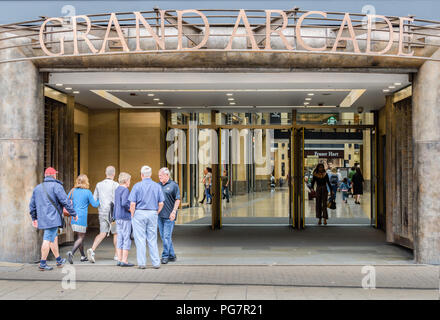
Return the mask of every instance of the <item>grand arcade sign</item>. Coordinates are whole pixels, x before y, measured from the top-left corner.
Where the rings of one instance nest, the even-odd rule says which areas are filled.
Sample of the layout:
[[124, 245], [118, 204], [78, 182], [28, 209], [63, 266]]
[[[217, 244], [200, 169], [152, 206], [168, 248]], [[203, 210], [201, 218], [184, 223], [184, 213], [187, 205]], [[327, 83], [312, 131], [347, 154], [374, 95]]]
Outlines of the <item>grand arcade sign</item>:
[[[251, 26], [249, 14], [243, 9], [235, 11], [235, 24], [229, 28], [229, 41], [221, 50], [233, 50], [233, 39], [239, 37], [247, 37], [252, 51], [265, 51], [272, 50], [271, 40], [274, 36], [280, 39], [286, 50], [291, 51], [300, 50], [314, 52], [337, 52], [341, 42], [351, 43], [351, 52], [356, 54], [379, 55], [386, 55], [397, 41], [397, 51], [395, 47], [393, 55], [409, 57], [414, 55], [414, 51], [407, 47], [409, 35], [404, 28], [415, 20], [409, 17], [394, 17], [390, 22], [390, 18], [380, 15], [366, 15], [363, 28], [366, 42], [361, 52], [355, 29], [359, 28], [359, 23], [354, 28], [353, 17], [348, 13], [342, 13], [341, 18], [336, 20], [339, 25], [332, 48], [327, 45], [319, 47], [312, 43], [305, 43], [303, 28], [311, 26], [303, 20], [319, 17], [323, 20], [327, 19], [327, 13], [320, 11], [306, 11], [291, 23], [288, 16], [291, 13], [281, 10], [264, 10], [265, 21], [262, 25], [263, 32], [258, 35], [264, 38], [263, 42], [257, 43], [255, 31]], [[63, 26], [63, 18], [48, 18], [41, 25], [39, 29], [39, 43], [45, 55], [52, 56], [91, 54], [103, 54], [108, 52], [108, 41], [118, 42], [122, 52], [142, 52], [146, 48], [142, 48], [141, 31], [154, 40], [157, 50], [170, 50], [166, 47], [165, 28], [165, 22], [170, 20], [168, 10], [159, 10], [156, 25], [151, 25], [141, 12], [133, 12], [132, 20], [135, 25], [135, 47], [129, 48], [126, 37], [121, 28], [121, 22], [116, 13], [109, 14], [109, 19], [99, 25], [104, 29], [107, 24], [105, 34], [99, 46], [91, 41], [90, 32], [95, 25], [87, 15], [70, 16], [70, 36], [64, 32], [56, 39], [57, 43], [56, 49], [47, 43], [48, 28], [53, 28], [54, 23]], [[204, 12], [190, 9], [173, 11], [174, 15], [177, 41], [177, 51], [193, 50], [206, 50], [206, 45], [209, 39], [215, 35], [211, 33], [212, 26]], [[203, 22], [203, 31], [200, 35], [201, 40], [192, 47], [185, 47], [182, 40], [185, 35], [185, 29], [188, 25], [184, 20], [184, 16], [189, 14], [200, 18]], [[385, 39], [385, 47], [379, 51], [372, 51], [372, 35], [377, 24], [381, 25], [381, 39]], [[294, 28], [296, 44], [286, 36], [285, 32], [288, 27]], [[65, 50], [65, 43], [68, 39], [73, 42], [73, 52]], [[82, 41], [87, 45], [80, 48], [78, 41]], [[243, 32], [238, 33], [240, 26], [245, 26], [239, 30]]]

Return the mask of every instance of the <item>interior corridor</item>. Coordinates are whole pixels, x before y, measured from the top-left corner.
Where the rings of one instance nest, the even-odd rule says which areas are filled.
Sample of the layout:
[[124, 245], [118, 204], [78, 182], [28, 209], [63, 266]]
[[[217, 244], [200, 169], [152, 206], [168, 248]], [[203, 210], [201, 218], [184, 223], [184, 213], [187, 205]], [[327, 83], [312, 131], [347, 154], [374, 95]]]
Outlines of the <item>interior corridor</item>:
[[[228, 204], [225, 199], [222, 202], [222, 221], [223, 225], [233, 224], [244, 225], [289, 225], [289, 196], [287, 186], [270, 191], [249, 193], [232, 197]], [[371, 209], [370, 192], [364, 192], [360, 205], [355, 204], [352, 197], [348, 197], [348, 204], [342, 202], [342, 193], [338, 191], [336, 200], [337, 206], [336, 210], [328, 209], [329, 218], [328, 225], [370, 225], [370, 215]], [[176, 224], [184, 224], [211, 225], [211, 206], [206, 204], [200, 204], [196, 207], [187, 208], [180, 210]], [[305, 207], [306, 225], [317, 225], [317, 220], [315, 217], [315, 200], [305, 200]], [[305, 194], [305, 199], [308, 199], [307, 194]]]

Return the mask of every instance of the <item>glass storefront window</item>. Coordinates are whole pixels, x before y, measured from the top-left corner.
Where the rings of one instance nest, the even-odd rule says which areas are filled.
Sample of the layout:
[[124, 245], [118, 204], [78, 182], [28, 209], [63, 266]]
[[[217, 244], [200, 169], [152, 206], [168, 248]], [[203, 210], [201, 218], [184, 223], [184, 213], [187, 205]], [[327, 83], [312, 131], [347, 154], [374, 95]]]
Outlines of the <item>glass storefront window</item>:
[[357, 113], [347, 112], [343, 112], [339, 113], [297, 113], [297, 123], [302, 124], [302, 123], [307, 124], [330, 125], [329, 126], [336, 124], [337, 125], [374, 125], [374, 113], [370, 112]]

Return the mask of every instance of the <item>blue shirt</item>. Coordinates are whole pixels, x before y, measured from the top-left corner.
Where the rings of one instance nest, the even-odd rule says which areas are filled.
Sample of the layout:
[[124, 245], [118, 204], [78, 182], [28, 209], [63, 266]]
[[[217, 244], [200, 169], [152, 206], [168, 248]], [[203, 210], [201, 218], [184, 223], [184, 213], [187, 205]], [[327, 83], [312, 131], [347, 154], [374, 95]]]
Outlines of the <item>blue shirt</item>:
[[130, 208], [130, 201], [128, 200], [129, 194], [129, 189], [123, 186], [118, 186], [118, 187], [115, 191], [114, 215], [114, 216], [116, 220], [131, 220], [131, 214], [129, 210]]
[[82, 226], [87, 227], [88, 206], [91, 205], [95, 208], [99, 206], [99, 200], [95, 200], [90, 190], [86, 189], [78, 188], [73, 189], [73, 195], [71, 191], [68, 196], [73, 202], [73, 206], [78, 216], [78, 221], [71, 220], [71, 224], [76, 224]]
[[135, 184], [129, 196], [128, 201], [136, 203], [136, 210], [158, 210], [158, 205], [160, 202], [164, 202], [164, 196], [161, 187], [155, 182], [150, 178], [146, 178], [141, 181]]
[[[176, 200], [180, 199], [180, 191], [179, 187], [177, 183], [170, 179], [169, 179], [166, 184], [163, 185], [161, 182], [157, 183], [161, 186], [165, 199], [165, 200], [163, 208], [159, 214], [160, 217], [163, 218], [169, 219], [169, 217], [174, 208], [175, 202]], [[176, 218], [177, 216], [177, 211], [176, 213]]]

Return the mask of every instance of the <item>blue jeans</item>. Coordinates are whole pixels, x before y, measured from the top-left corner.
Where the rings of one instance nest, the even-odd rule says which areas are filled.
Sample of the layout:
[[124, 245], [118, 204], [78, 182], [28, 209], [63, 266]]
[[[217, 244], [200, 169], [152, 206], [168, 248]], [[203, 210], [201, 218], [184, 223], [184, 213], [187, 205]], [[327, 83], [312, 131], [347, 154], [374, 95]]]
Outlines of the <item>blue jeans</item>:
[[344, 202], [348, 197], [348, 192], [344, 191], [342, 193], [342, 198]]
[[176, 221], [172, 221], [168, 218], [166, 218], [158, 217], [158, 224], [160, 235], [162, 240], [163, 246], [162, 258], [169, 259], [167, 258], [175, 257], [174, 246], [173, 248], [172, 238], [172, 234], [175, 222]]
[[149, 252], [150, 257], [153, 266], [160, 266], [160, 262], [157, 243], [157, 226], [158, 216], [157, 211], [149, 210], [136, 210], [133, 219], [132, 218], [133, 233], [136, 246], [137, 261], [139, 266], [146, 266], [146, 241], [148, 242]]
[[222, 186], [222, 194], [224, 198], [225, 196], [228, 202], [229, 200], [229, 194], [228, 187], [226, 186]]
[[130, 237], [132, 224], [131, 225], [131, 220], [125, 220], [117, 219], [116, 221], [117, 235], [117, 248], [119, 249], [126, 250], [130, 250], [131, 246], [131, 241]]
[[205, 193], [207, 201], [207, 202], [211, 202], [211, 200], [212, 200], [210, 191], [211, 187], [209, 186], [210, 187], [205, 187]]
[[338, 187], [338, 185], [332, 185], [331, 190], [333, 193], [333, 197], [332, 195], [330, 199], [334, 201], [336, 200], [336, 196]]

